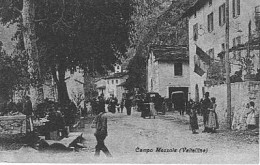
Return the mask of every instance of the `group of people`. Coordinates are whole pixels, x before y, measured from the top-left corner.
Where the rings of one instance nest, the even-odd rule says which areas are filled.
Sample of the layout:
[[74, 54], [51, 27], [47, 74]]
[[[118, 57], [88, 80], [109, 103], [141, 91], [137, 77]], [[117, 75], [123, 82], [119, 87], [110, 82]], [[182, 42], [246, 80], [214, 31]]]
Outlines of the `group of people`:
[[105, 99], [103, 95], [98, 96], [98, 98], [93, 98], [90, 103], [91, 104], [92, 112], [93, 115], [98, 115], [101, 108], [105, 110], [105, 104], [109, 105], [107, 106], [108, 112], [115, 113], [117, 109], [118, 113], [123, 113], [123, 109], [126, 108], [127, 114], [127, 115], [131, 115], [132, 100], [128, 97], [122, 99], [120, 103], [119, 103], [117, 98], [112, 95], [106, 100]]
[[217, 104], [216, 103], [216, 99], [215, 97], [209, 98], [209, 92], [204, 93], [204, 97], [201, 102], [201, 104], [199, 104], [191, 100], [191, 106], [189, 116], [190, 114], [190, 126], [193, 134], [197, 134], [196, 130], [199, 129], [198, 124], [197, 113], [198, 109], [201, 109], [201, 112], [203, 116], [204, 129], [202, 132], [212, 133], [216, 133], [216, 129], [220, 128], [219, 127], [216, 111]]
[[32, 115], [33, 110], [32, 109], [32, 103], [29, 96], [25, 96], [21, 99], [16, 103], [15, 103], [11, 97], [9, 100], [9, 101], [2, 103], [0, 107], [0, 116], [13, 115], [20, 113], [24, 114], [25, 115]]

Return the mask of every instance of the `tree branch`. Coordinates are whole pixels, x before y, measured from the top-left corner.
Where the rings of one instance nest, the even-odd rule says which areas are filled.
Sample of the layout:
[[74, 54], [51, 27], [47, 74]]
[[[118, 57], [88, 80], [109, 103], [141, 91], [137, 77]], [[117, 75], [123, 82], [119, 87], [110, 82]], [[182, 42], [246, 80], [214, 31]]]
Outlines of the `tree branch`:
[[73, 80], [79, 83], [84, 85], [85, 83], [80, 81], [76, 79]]
[[12, 10], [19, 12], [17, 13], [22, 14], [22, 11], [20, 10], [16, 7], [14, 7], [10, 6], [9, 9], [14, 9]]
[[48, 18], [46, 18], [42, 19], [34, 20], [34, 22], [42, 22], [48, 20]]

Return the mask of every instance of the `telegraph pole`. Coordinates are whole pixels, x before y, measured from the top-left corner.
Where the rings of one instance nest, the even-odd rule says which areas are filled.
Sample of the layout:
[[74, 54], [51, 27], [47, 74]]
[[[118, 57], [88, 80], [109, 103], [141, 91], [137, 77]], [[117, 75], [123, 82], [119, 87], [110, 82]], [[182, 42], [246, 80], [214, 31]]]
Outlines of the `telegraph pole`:
[[230, 70], [229, 53], [229, 0], [226, 0], [226, 22], [225, 39], [226, 44], [225, 59], [226, 76], [227, 92], [227, 128], [230, 129], [231, 129], [232, 124], [231, 107], [231, 91], [230, 74]]

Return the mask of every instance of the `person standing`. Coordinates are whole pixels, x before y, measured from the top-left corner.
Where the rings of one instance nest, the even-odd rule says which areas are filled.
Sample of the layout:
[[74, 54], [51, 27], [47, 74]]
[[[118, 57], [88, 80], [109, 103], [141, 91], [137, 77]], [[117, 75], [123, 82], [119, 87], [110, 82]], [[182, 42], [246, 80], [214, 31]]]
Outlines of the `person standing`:
[[32, 107], [32, 103], [29, 96], [25, 96], [25, 102], [23, 106], [23, 112], [26, 116], [26, 120], [27, 130], [26, 128], [27, 132], [31, 132], [33, 131], [32, 118], [33, 111]]
[[123, 113], [124, 105], [124, 99], [122, 99], [120, 105], [121, 113]]
[[105, 101], [102, 96], [100, 96], [98, 97], [97, 108], [97, 112], [101, 112], [99, 111], [104, 112], [105, 112]]
[[95, 118], [92, 123], [91, 128], [95, 128], [95, 131], [94, 136], [96, 137], [97, 143], [96, 147], [95, 148], [95, 156], [99, 156], [100, 154], [100, 150], [102, 150], [105, 154], [108, 157], [112, 157], [112, 156], [107, 147], [105, 146], [104, 141], [108, 134], [107, 129], [107, 122], [106, 111], [105, 113], [104, 109], [99, 109], [100, 111], [98, 112], [100, 112]]
[[197, 104], [195, 102], [191, 101], [190, 104], [190, 110], [189, 114], [190, 118], [190, 126], [193, 134], [197, 134], [196, 130], [199, 129], [198, 124], [197, 113], [196, 109], [197, 111]]
[[113, 96], [115, 95], [111, 95], [111, 98], [109, 100], [109, 108], [110, 112], [115, 113], [116, 111], [116, 106], [118, 101], [116, 97]]
[[216, 103], [216, 99], [217, 98], [213, 97], [211, 99], [212, 104], [211, 102], [211, 105], [208, 110], [209, 110], [207, 125], [207, 129], [208, 129], [207, 131], [212, 133], [216, 133], [216, 129], [220, 128], [219, 127], [217, 117], [217, 115], [215, 111], [216, 111], [217, 104]]
[[127, 115], [131, 115], [131, 111], [132, 103], [131, 99], [129, 98], [130, 97], [126, 98], [125, 102], [125, 106], [127, 111]]
[[206, 124], [208, 120], [208, 112], [209, 114], [208, 110], [209, 106], [210, 108], [211, 102], [209, 98], [209, 92], [206, 92], [204, 96], [204, 98], [202, 102], [201, 107], [203, 117], [204, 129], [202, 132], [208, 132], [208, 129]]
[[249, 103], [249, 112], [246, 114], [248, 114], [246, 122], [247, 124], [248, 129], [254, 129], [256, 126], [256, 111], [254, 105], [255, 107], [255, 103], [252, 101], [250, 102]]

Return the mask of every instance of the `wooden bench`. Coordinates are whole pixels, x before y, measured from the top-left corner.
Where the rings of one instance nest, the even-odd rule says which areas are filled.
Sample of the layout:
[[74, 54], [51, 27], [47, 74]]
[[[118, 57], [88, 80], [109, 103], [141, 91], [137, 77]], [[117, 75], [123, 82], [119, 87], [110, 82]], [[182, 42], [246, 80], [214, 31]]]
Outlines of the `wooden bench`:
[[57, 144], [61, 144], [67, 148], [69, 148], [73, 146], [75, 144], [81, 141], [82, 139], [82, 137], [83, 133], [81, 132], [70, 132], [68, 136], [68, 138], [64, 138], [60, 140], [56, 141], [57, 140], [46, 140], [42, 138], [46, 143], [50, 146], [56, 143]]

